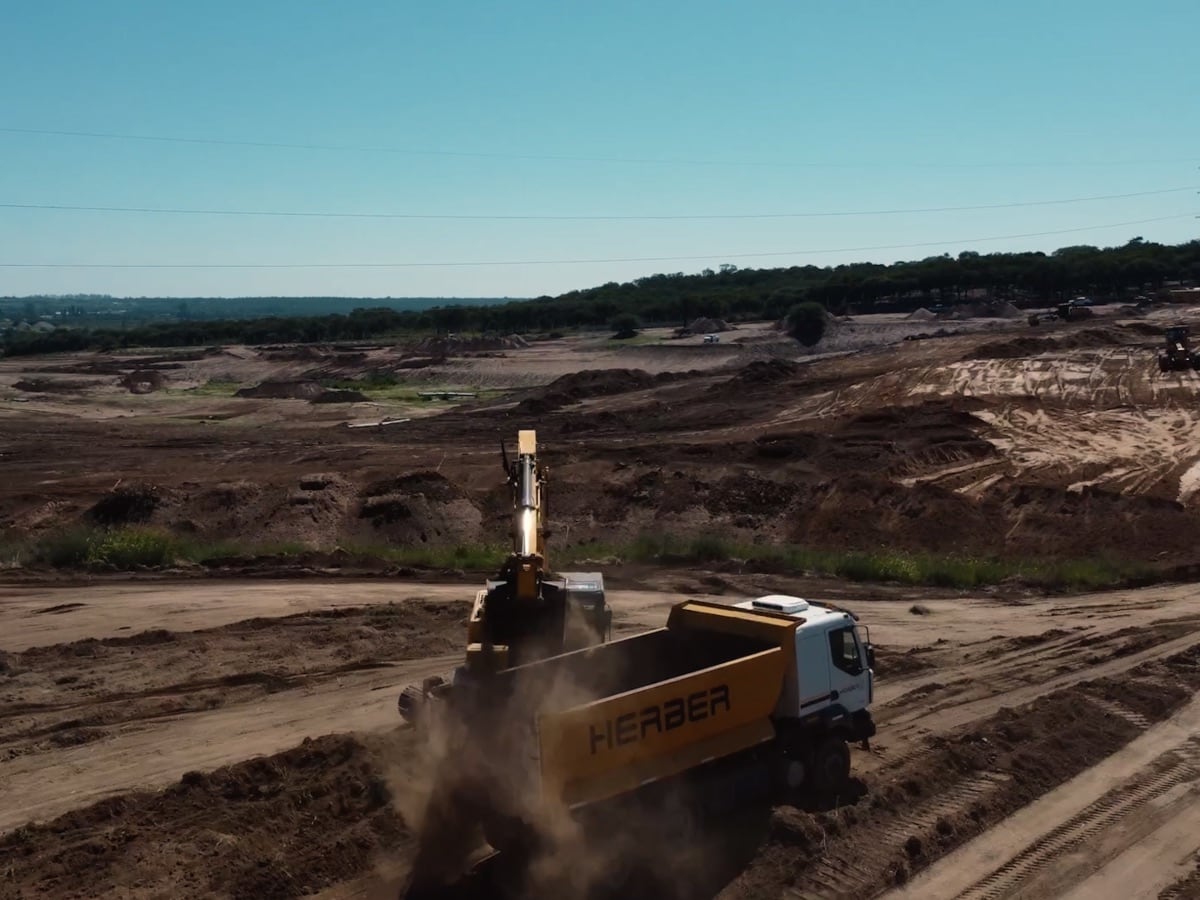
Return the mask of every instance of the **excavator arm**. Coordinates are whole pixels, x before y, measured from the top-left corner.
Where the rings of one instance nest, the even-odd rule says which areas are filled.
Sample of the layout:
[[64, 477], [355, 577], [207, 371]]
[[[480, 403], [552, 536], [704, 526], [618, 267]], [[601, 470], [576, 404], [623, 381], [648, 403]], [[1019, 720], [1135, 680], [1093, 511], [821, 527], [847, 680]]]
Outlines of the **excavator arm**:
[[521, 430], [514, 459], [501, 447], [503, 463], [512, 499], [511, 550], [497, 574], [476, 595], [468, 623], [466, 660], [450, 679], [436, 677], [406, 688], [399, 700], [399, 713], [418, 727], [436, 720], [445, 745], [456, 748], [431, 775], [432, 788], [417, 837], [417, 853], [402, 897], [412, 900], [438, 895], [446, 876], [464, 861], [476, 827], [482, 823], [484, 834], [494, 847], [499, 841], [497, 829], [507, 829], [506, 819], [498, 814], [497, 797], [508, 780], [501, 768], [514, 738], [505, 730], [513, 725], [504, 701], [505, 672], [523, 665], [606, 642], [611, 634], [612, 613], [605, 600], [601, 573], [552, 573], [547, 565], [545, 520], [547, 471], [538, 459], [535, 431]]
[[546, 468], [538, 461], [536, 432], [522, 429], [519, 433], [516, 457], [511, 461], [502, 446], [502, 455], [512, 497], [512, 549], [496, 578], [477, 594], [468, 627], [467, 670], [474, 675], [482, 675], [606, 641], [612, 616], [604, 600], [602, 575], [594, 573], [551, 574], [547, 563], [545, 531]]

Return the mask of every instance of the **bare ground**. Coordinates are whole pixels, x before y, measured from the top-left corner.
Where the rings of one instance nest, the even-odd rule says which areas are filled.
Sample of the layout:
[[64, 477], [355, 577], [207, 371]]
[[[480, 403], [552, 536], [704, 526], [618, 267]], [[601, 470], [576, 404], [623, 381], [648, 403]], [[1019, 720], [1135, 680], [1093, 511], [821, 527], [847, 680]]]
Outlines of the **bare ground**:
[[[21, 540], [78, 522], [147, 522], [203, 539], [438, 545], [502, 537], [505, 504], [495, 446], [519, 427], [536, 427], [551, 467], [555, 543], [628, 540], [648, 531], [796, 541], [815, 546], [1054, 557], [1105, 554], [1187, 569], [1200, 520], [1194, 374], [1159, 375], [1153, 365], [1156, 320], [1108, 320], [1037, 330], [993, 322], [937, 339], [901, 341], [912, 323], [847, 324], [831, 354], [805, 357], [761, 328], [708, 347], [684, 343], [618, 348], [578, 339], [445, 358], [404, 370], [414, 357], [393, 348], [228, 348], [185, 355], [0, 361], [0, 539]], [[420, 583], [395, 577], [204, 580], [189, 572], [137, 581], [12, 570], [0, 599], [0, 897], [391, 897], [409, 854], [404, 762], [412, 751], [394, 708], [401, 687], [458, 660], [473, 582]], [[877, 740], [854, 754], [855, 790], [832, 806], [783, 805], [697, 837], [703, 864], [670, 839], [649, 849], [670, 865], [680, 897], [1198, 897], [1200, 590], [1189, 584], [1045, 598], [1013, 586], [976, 594], [722, 572], [656, 570], [606, 564], [621, 633], [660, 625], [670, 604], [688, 595], [732, 599], [773, 590], [836, 598], [860, 614], [878, 645]], [[404, 385], [498, 390], [461, 405], [377, 396], [370, 406], [245, 399], [190, 384], [354, 376], [376, 368], [415, 373]], [[354, 430], [339, 423], [408, 415], [409, 423]], [[495, 896], [496, 883], [465, 883], [461, 896]]]
[[[7, 890], [14, 896], [384, 896], [410, 852], [404, 818], [392, 801], [397, 765], [408, 753], [394, 706], [403, 684], [453, 665], [471, 586], [387, 584], [388, 602], [336, 608], [320, 607], [321, 587], [295, 598], [283, 582], [226, 583], [256, 617], [230, 622], [228, 609], [215, 608], [205, 628], [210, 585], [184, 582], [125, 592], [111, 584], [90, 607], [71, 607], [77, 588], [28, 588], [0, 609], [6, 631], [33, 619], [112, 615], [103, 637], [6, 652], [0, 722]], [[1147, 770], [1158, 795], [1188, 806], [1178, 788], [1200, 774], [1186, 767], [1192, 693], [1200, 681], [1200, 591], [1182, 586], [1039, 600], [951, 597], [929, 601], [929, 614], [913, 616], [911, 595], [854, 604], [879, 644], [878, 737], [871, 752], [854, 751], [859, 790], [833, 810], [780, 806], [762, 823], [740, 868], [698, 885], [698, 896], [864, 896], [912, 877], [973, 835], [1002, 835], [1013, 856], [1061, 818], [1069, 824], [1092, 799]], [[679, 592], [613, 592], [622, 631], [657, 624]], [[1016, 824], [991, 833], [987, 828], [1039, 797], [1057, 812], [1036, 814], [1029, 840]], [[996, 856], [966, 845], [981, 863], [948, 867], [958, 877], [988, 878]], [[130, 620], [163, 621], [172, 609], [190, 628], [129, 633]], [[340, 596], [380, 599], [381, 582], [334, 582]], [[1173, 851], [1200, 838], [1184, 822], [1159, 842]], [[73, 885], [84, 858], [93, 873], [87, 887]], [[810, 584], [793, 580], [773, 587], [811, 595]], [[726, 579], [726, 597], [737, 598], [740, 585]], [[705, 575], [678, 586], [695, 592]], [[1042, 859], [1037, 884], [1051, 877]], [[1062, 854], [1042, 854], [1062, 866]]]

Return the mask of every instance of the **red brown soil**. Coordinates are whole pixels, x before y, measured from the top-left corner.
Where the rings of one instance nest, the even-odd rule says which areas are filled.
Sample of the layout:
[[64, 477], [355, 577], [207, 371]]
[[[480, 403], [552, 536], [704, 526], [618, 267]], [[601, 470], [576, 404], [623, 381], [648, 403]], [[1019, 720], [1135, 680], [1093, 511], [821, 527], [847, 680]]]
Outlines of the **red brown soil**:
[[[988, 417], [995, 404], [978, 397], [891, 397], [860, 388], [920, 366], [922, 371], [994, 352], [960, 335], [938, 342], [937, 355], [898, 359], [890, 350], [806, 363], [766, 358], [724, 373], [679, 371], [656, 375], [637, 369], [586, 371], [561, 377], [521, 400], [482, 403], [389, 428], [351, 431], [298, 423], [287, 428], [202, 427], [182, 421], [152, 425], [122, 420], [57, 422], [11, 414], [6, 419], [3, 451], [7, 477], [0, 492], [0, 531], [17, 538], [79, 523], [119, 478], [129, 487], [151, 486], [160, 498], [147, 522], [203, 538], [251, 544], [298, 541], [320, 548], [401, 540], [431, 545], [503, 541], [506, 498], [497, 450], [521, 428], [535, 427], [551, 474], [550, 501], [557, 542], [621, 544], [646, 533], [684, 537], [716, 533], [735, 541], [794, 541], [816, 548], [895, 549], [939, 553], [1050, 557], [1112, 556], [1171, 566], [1196, 562], [1193, 536], [1200, 528], [1200, 505], [1178, 501], [1176, 481], [1128, 493], [1102, 486], [1068, 490], [1071, 482], [1094, 477], [1095, 469], [1032, 474], [1015, 469]], [[1120, 339], [1134, 347], [1145, 340], [1135, 329], [1103, 326], [1007, 339], [1092, 343]], [[939, 471], [986, 466], [1002, 476], [984, 492], [965, 492]], [[318, 397], [325, 390], [312, 380], [265, 382], [249, 394]], [[780, 409], [854, 396], [847, 408], [787, 418]], [[425, 489], [419, 473], [432, 471], [453, 490]], [[333, 365], [339, 354], [311, 349], [303, 361]], [[328, 483], [314, 489], [301, 483], [312, 471], [331, 472]], [[379, 495], [374, 484], [394, 479], [396, 488]], [[52, 436], [56, 452], [50, 457], [42, 449]]]
[[390, 794], [381, 776], [380, 741], [366, 742], [350, 736], [326, 735], [279, 754], [204, 773], [187, 773], [180, 782], [163, 791], [125, 794], [67, 814], [47, 824], [27, 826], [0, 837], [0, 851], [6, 870], [0, 897], [224, 897], [247, 900], [300, 897], [368, 870], [381, 850], [394, 851], [405, 841], [403, 824], [390, 805]]
[[1194, 872], [1159, 893], [1158, 900], [1200, 900], [1200, 857], [1197, 857]]
[[[1085, 683], [1044, 696], [1029, 706], [1004, 711], [951, 735], [930, 740], [923, 752], [880, 771], [858, 800], [829, 811], [783, 806], [772, 812], [770, 835], [750, 866], [719, 895], [724, 900], [778, 895], [786, 888], [833, 897], [873, 896], [889, 887], [903, 883], [938, 857], [1001, 821], [1004, 817], [1114, 753], [1139, 733], [1139, 728], [1120, 717], [1103, 713], [1087, 701], [1091, 695], [1114, 701], [1154, 722], [1164, 720], [1200, 687], [1199, 655], [1196, 648], [1167, 660], [1136, 669], [1125, 679]], [[998, 781], [999, 787], [975, 800], [947, 804], [959, 785], [984, 773]], [[855, 871], [855, 887], [851, 892], [826, 880], [830, 872]], [[921, 814], [922, 807], [940, 808], [943, 814]], [[1175, 679], [1164, 689], [1163, 677]]]
[[[909, 879], [932, 861], [1113, 752], [1140, 732], [1134, 725], [1091, 704], [1091, 696], [1113, 701], [1153, 722], [1165, 718], [1200, 685], [1200, 649], [1134, 668], [1120, 679], [1096, 680], [1047, 694], [1032, 704], [1004, 710], [957, 730], [925, 740], [911, 754], [862, 775], [857, 790], [834, 805], [809, 802], [739, 816], [736, 836], [719, 827], [675, 823], [691, 831], [671, 849], [646, 847], [659, 877], [655, 895], [672, 898], [776, 896], [788, 890], [839, 897], [868, 896]], [[203, 773], [193, 771], [162, 791], [125, 793], [66, 814], [44, 824], [23, 827], [0, 838], [6, 864], [5, 897], [298, 897], [372, 873], [384, 859], [401, 863], [411, 852], [411, 836], [393, 802], [388, 777], [409, 750], [402, 733], [372, 736], [326, 735], [283, 752]], [[993, 791], [954, 803], [961, 786], [985, 774], [995, 782]], [[625, 883], [615, 871], [597, 897], [625, 896], [645, 881]], [[828, 872], [854, 872], [853, 889], [826, 881]], [[144, 648], [168, 645], [173, 641], [145, 636], [134, 638]], [[456, 897], [488, 896], [468, 881]], [[695, 840], [706, 850], [702, 861], [684, 852]], [[70, 647], [38, 650], [66, 659]]]
[[386, 667], [397, 660], [420, 659], [455, 652], [460, 646], [467, 611], [462, 603], [408, 602], [404, 604], [328, 610], [270, 619], [251, 619], [212, 629], [184, 632], [156, 629], [124, 637], [91, 639], [4, 654], [5, 689], [0, 696], [0, 760], [97, 740], [154, 718], [254, 702], [265, 695], [300, 690], [353, 673]]
[[517, 405], [516, 411], [523, 414], [540, 415], [557, 410], [587, 398], [616, 395], [644, 389], [672, 380], [671, 374], [653, 376], [643, 370], [614, 369], [586, 371], [561, 376], [543, 388], [534, 391]]

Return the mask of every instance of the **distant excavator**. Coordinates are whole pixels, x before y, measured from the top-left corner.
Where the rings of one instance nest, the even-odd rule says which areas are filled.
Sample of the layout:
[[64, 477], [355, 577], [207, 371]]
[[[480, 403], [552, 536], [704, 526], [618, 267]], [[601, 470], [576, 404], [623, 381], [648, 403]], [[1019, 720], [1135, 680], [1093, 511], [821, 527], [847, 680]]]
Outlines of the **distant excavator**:
[[1190, 346], [1189, 328], [1185, 325], [1174, 325], [1167, 329], [1164, 336], [1165, 347], [1158, 357], [1159, 370], [1163, 372], [1185, 370], [1189, 369], [1200, 370], [1200, 352], [1193, 352]]

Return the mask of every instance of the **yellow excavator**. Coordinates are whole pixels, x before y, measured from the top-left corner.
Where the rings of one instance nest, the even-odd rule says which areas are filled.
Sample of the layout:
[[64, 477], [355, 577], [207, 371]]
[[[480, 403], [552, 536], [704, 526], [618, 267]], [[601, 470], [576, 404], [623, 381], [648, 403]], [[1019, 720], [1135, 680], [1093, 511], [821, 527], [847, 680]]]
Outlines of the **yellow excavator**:
[[769, 800], [803, 788], [834, 796], [843, 792], [850, 773], [850, 742], [866, 744], [876, 731], [872, 718], [874, 651], [855, 615], [837, 605], [774, 594], [730, 605], [689, 599], [674, 605], [664, 627], [612, 641], [611, 616], [599, 573], [551, 574], [546, 564], [543, 521], [545, 472], [537, 460], [535, 433], [520, 432], [516, 460], [503, 458], [514, 500], [513, 549], [497, 577], [478, 593], [469, 619], [466, 661], [449, 679], [435, 678], [404, 690], [399, 711], [434, 747], [427, 802], [415, 827], [417, 850], [402, 897], [406, 900], [456, 896], [451, 886], [484, 841], [498, 856], [519, 862], [546, 853], [562, 835], [564, 820], [581, 824], [588, 835], [628, 833], [642, 810], [663, 805], [662, 797], [685, 795], [704, 818], [719, 822], [727, 811], [753, 798]]
[[548, 566], [545, 529], [547, 468], [538, 461], [536, 431], [520, 430], [515, 460], [510, 458], [502, 443], [501, 456], [512, 498], [512, 550], [502, 565], [498, 576], [477, 593], [468, 623], [466, 664], [455, 671], [452, 682], [438, 675], [404, 691], [398, 704], [402, 716], [410, 722], [418, 719], [430, 701], [446, 695], [453, 683], [479, 682], [500, 671], [606, 641], [611, 635], [612, 613], [605, 600], [603, 575], [597, 572], [552, 574]]
[[606, 642], [611, 637], [612, 613], [606, 601], [602, 572], [552, 573], [546, 551], [547, 467], [539, 461], [535, 430], [520, 430], [514, 459], [501, 443], [501, 457], [512, 499], [511, 549], [498, 574], [477, 593], [468, 622], [466, 661], [449, 676], [435, 676], [405, 688], [398, 701], [400, 715], [409, 723], [436, 732], [443, 743], [459, 747], [433, 775], [434, 785], [421, 828], [417, 857], [405, 898], [437, 896], [436, 889], [467, 855], [475, 826], [483, 825], [483, 836], [494, 846], [515, 850], [527, 835], [512, 816], [498, 812], [502, 805], [496, 798], [496, 785], [504, 780], [497, 748], [508, 744], [504, 702], [493, 702], [506, 691], [496, 688], [501, 675], [522, 666]]

